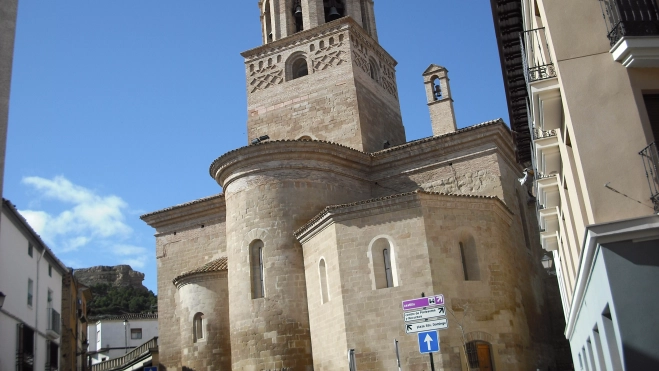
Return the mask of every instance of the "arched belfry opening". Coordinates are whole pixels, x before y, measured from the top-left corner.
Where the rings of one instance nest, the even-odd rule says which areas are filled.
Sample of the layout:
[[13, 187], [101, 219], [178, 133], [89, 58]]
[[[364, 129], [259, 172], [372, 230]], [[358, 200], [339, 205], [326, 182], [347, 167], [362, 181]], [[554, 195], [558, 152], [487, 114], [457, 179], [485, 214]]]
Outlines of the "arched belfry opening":
[[294, 0], [294, 4], [292, 10], [293, 17], [294, 19], [295, 31], [296, 33], [304, 30], [303, 15], [302, 8], [302, 4], [301, 0]]
[[290, 78], [295, 79], [309, 75], [308, 74], [308, 66], [306, 58], [304, 56], [300, 56], [292, 62], [291, 66], [291, 70], [292, 74]]
[[330, 22], [345, 16], [345, 6], [342, 0], [324, 0], [323, 2], [324, 6], [325, 22]]
[[272, 27], [272, 21], [271, 2], [270, 0], [266, 0], [263, 9], [263, 19], [264, 35], [265, 43], [269, 43], [274, 41], [274, 37]]
[[433, 97], [435, 101], [438, 101], [444, 99], [443, 94], [439, 77], [435, 76], [434, 76], [432, 80], [433, 92]]

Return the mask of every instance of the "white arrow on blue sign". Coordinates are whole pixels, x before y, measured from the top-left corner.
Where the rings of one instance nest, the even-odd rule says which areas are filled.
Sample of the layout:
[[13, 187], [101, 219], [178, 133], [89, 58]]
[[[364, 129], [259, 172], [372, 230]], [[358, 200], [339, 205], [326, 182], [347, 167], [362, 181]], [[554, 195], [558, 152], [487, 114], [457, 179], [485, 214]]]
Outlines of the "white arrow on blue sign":
[[439, 352], [440, 349], [438, 333], [437, 331], [428, 331], [424, 332], [417, 333], [418, 336], [419, 350], [421, 354], [431, 353], [435, 352]]

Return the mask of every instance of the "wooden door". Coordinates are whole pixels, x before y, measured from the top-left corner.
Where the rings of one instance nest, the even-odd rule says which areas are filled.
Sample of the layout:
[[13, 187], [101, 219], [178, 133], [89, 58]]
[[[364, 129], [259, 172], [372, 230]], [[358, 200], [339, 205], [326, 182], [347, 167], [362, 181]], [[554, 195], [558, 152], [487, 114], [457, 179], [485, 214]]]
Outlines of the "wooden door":
[[493, 371], [490, 352], [490, 346], [487, 344], [477, 344], [477, 351], [479, 366], [480, 371]]

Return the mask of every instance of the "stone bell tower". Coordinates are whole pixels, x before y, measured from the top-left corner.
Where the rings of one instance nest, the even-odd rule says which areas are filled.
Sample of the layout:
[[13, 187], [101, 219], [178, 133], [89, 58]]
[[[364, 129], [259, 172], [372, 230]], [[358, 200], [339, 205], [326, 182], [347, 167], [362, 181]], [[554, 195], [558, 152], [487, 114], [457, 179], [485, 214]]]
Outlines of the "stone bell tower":
[[242, 53], [246, 63], [248, 103], [248, 141], [266, 135], [274, 140], [315, 139], [339, 143], [364, 152], [375, 152], [384, 148], [385, 143], [391, 146], [405, 143], [405, 133], [402, 123], [395, 73], [396, 62], [378, 43], [372, 0], [261, 0], [259, 4], [264, 45]]

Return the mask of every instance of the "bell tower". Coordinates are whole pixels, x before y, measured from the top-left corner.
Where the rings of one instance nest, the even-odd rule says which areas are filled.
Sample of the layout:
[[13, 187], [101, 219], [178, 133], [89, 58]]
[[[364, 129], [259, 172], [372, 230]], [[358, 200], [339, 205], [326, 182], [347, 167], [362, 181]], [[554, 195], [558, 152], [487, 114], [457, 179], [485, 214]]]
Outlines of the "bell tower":
[[261, 0], [259, 4], [264, 45], [242, 53], [246, 64], [248, 104], [248, 141], [266, 135], [275, 140], [315, 139], [333, 142], [366, 152], [375, 152], [384, 148], [384, 143], [396, 145], [405, 143], [395, 72], [396, 61], [378, 44], [373, 0]]

